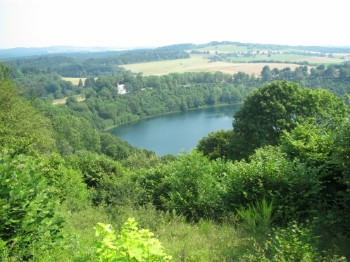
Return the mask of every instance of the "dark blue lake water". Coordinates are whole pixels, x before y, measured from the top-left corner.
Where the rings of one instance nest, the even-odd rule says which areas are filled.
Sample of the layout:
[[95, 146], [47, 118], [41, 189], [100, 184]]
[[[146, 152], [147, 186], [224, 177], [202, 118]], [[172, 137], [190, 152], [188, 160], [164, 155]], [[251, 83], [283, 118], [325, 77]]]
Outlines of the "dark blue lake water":
[[159, 117], [141, 120], [128, 124], [123, 125], [112, 130], [111, 133], [130, 143], [134, 146], [154, 151], [159, 156], [170, 154], [178, 154], [184, 150], [188, 152], [196, 146], [201, 138], [208, 135], [211, 132], [223, 129], [225, 130], [232, 129], [232, 118], [234, 111], [238, 109], [238, 106], [224, 106], [177, 113], [167, 115]]

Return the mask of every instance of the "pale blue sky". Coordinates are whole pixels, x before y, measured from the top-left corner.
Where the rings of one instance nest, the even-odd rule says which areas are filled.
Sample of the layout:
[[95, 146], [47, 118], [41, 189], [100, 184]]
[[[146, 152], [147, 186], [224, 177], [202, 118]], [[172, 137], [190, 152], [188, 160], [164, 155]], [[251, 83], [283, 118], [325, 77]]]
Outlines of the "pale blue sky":
[[111, 47], [135, 47], [148, 46], [152, 47], [180, 43], [203, 43], [222, 40], [245, 42], [300, 45], [331, 45], [350, 46], [350, 37], [348, 33], [348, 0], [319, 1], [297, 0], [290, 1], [274, 0], [209, 0], [205, 1], [193, 0], [47, 0], [0, 0], [0, 48], [53, 46], [62, 45], [88, 47], [96, 46]]

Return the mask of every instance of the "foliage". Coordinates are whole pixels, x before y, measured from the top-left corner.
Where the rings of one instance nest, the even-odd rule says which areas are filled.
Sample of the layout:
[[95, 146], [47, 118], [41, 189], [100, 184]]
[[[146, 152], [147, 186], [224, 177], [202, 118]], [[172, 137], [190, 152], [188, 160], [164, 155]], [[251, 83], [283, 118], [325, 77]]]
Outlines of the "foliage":
[[67, 96], [79, 94], [81, 92], [81, 88], [74, 87], [71, 82], [63, 80], [60, 75], [50, 72], [43, 72], [28, 70], [13, 70], [13, 77], [18, 84], [25, 90], [24, 95], [28, 97], [41, 97], [39, 98], [47, 97], [59, 99]]
[[314, 215], [317, 209], [318, 197], [322, 187], [316, 172], [312, 169], [296, 160], [291, 162], [277, 147], [269, 147], [258, 149], [251, 158], [249, 163], [244, 161], [236, 162], [231, 166], [221, 186], [227, 189], [223, 199], [227, 210], [234, 210], [238, 209], [242, 206], [252, 205], [264, 198], [269, 202], [273, 201], [274, 205], [274, 213], [275, 223], [280, 224], [285, 224], [292, 220], [302, 220]]
[[282, 150], [287, 153], [290, 158], [297, 158], [301, 160], [306, 163], [315, 164], [324, 164], [329, 158], [334, 146], [334, 137], [331, 131], [326, 129], [325, 127], [319, 127], [314, 124], [310, 123], [305, 123], [299, 125], [293, 130], [289, 132], [284, 132], [282, 136], [280, 141]]
[[338, 163], [341, 167], [343, 172], [344, 177], [344, 181], [347, 185], [349, 188], [350, 184], [350, 130], [350, 123], [349, 119], [347, 119], [343, 121], [343, 122], [335, 131], [335, 144], [334, 161]]
[[268, 203], [264, 197], [261, 201], [258, 201], [254, 204], [248, 205], [248, 207], [241, 207], [237, 209], [237, 213], [242, 222], [243, 227], [247, 230], [252, 231], [257, 231], [261, 233], [265, 233], [266, 234], [269, 230], [272, 222], [273, 206], [272, 202]]
[[80, 170], [82, 174], [84, 181], [88, 187], [97, 187], [103, 178], [112, 177], [116, 177], [121, 176], [125, 173], [124, 169], [119, 162], [115, 161], [107, 156], [101, 155], [87, 151], [80, 151], [75, 154], [67, 157], [66, 156], [67, 164], [76, 170]]
[[210, 161], [199, 153], [195, 151], [188, 155], [184, 154], [178, 157], [177, 161], [172, 162], [160, 171], [165, 173], [164, 180], [168, 189], [163, 197], [163, 205], [169, 210], [175, 209], [179, 213], [192, 220], [198, 220], [201, 218], [215, 218], [219, 219], [223, 214], [222, 195], [225, 191], [224, 187], [220, 182], [224, 177], [227, 171], [225, 163], [221, 160], [217, 160], [213, 162]]
[[324, 254], [318, 251], [317, 246], [318, 240], [312, 233], [312, 231], [308, 228], [293, 222], [286, 228], [275, 229], [272, 235], [267, 240], [263, 246], [259, 246], [259, 244], [255, 243], [255, 248], [254, 253], [245, 255], [245, 259], [248, 261], [296, 261], [304, 262], [319, 261], [346, 261], [345, 257], [340, 257], [336, 255]]
[[120, 173], [113, 176], [106, 176], [102, 177], [98, 184], [95, 188], [95, 193], [93, 199], [94, 203], [98, 204], [102, 203], [106, 205], [119, 207], [124, 206], [136, 206], [143, 203], [142, 199], [143, 191], [141, 187], [140, 188], [136, 182], [135, 184], [135, 179], [132, 174], [124, 173]]
[[100, 150], [100, 137], [97, 131], [93, 129], [90, 123], [85, 119], [78, 117], [70, 115], [57, 115], [52, 118], [53, 127], [56, 132], [57, 136], [57, 143], [60, 150], [62, 154], [68, 154], [74, 152], [78, 150], [85, 149], [97, 152]]
[[14, 82], [7, 77], [8, 70], [1, 65], [0, 72], [0, 148], [10, 148], [20, 153], [39, 152], [44, 153], [51, 152], [55, 149], [52, 133], [53, 133], [50, 122], [37, 111], [30, 103], [30, 102], [22, 98]]
[[210, 159], [215, 159], [223, 157], [224, 158], [230, 158], [231, 152], [230, 153], [230, 148], [234, 134], [231, 129], [226, 131], [224, 130], [214, 132], [210, 133], [207, 137], [202, 138], [199, 142], [197, 146], [197, 149]]
[[242, 142], [246, 147], [245, 154], [247, 158], [256, 149], [262, 146], [269, 145], [276, 145], [281, 135], [284, 131], [290, 131], [295, 128], [298, 124], [309, 119], [314, 119], [317, 123], [334, 124], [338, 123], [346, 116], [346, 106], [341, 100], [326, 90], [318, 90], [302, 89], [300, 85], [295, 83], [284, 81], [280, 81], [267, 84], [256, 90], [246, 99], [243, 105], [234, 115], [234, 132], [242, 134]]
[[115, 160], [120, 160], [125, 159], [132, 154], [138, 152], [131, 145], [117, 137], [109, 133], [102, 133], [100, 134], [101, 148], [101, 153], [102, 153], [114, 159]]
[[55, 194], [59, 199], [61, 203], [63, 203], [72, 210], [80, 210], [87, 207], [85, 206], [89, 204], [89, 195], [86, 183], [84, 183], [83, 177], [81, 172], [70, 167], [63, 157], [57, 154], [50, 154], [52, 155], [40, 157], [41, 167], [41, 171], [43, 175], [46, 179], [49, 185], [55, 187]]
[[42, 249], [49, 248], [55, 241], [59, 239], [62, 222], [62, 219], [56, 211], [58, 202], [55, 196], [55, 189], [49, 186], [43, 176], [40, 163], [32, 157], [28, 157], [23, 155], [13, 156], [8, 152], [2, 152], [0, 155], [0, 174], [1, 178], [0, 183], [0, 238], [7, 247], [11, 254], [16, 254], [16, 252], [25, 257], [30, 256], [30, 246], [34, 244]]
[[104, 75], [112, 75], [125, 70], [115, 65], [152, 61], [155, 61], [171, 59], [188, 58], [189, 54], [183, 50], [163, 49], [159, 48], [157, 49], [152, 49], [119, 51], [115, 51], [92, 53], [78, 53], [57, 55], [55, 56], [49, 55], [37, 57], [30, 57], [13, 59], [6, 62], [6, 64], [13, 67], [24, 73], [30, 73], [39, 74], [45, 72], [53, 72], [68, 77], [84, 77]]
[[146, 229], [140, 229], [137, 227], [137, 223], [134, 218], [129, 218], [123, 225], [119, 235], [117, 236], [111, 226], [106, 224], [100, 223], [95, 227], [96, 231], [96, 235], [99, 239], [96, 244], [97, 250], [97, 254], [99, 261], [171, 261], [171, 257], [166, 254], [158, 239], [154, 238], [154, 234]]

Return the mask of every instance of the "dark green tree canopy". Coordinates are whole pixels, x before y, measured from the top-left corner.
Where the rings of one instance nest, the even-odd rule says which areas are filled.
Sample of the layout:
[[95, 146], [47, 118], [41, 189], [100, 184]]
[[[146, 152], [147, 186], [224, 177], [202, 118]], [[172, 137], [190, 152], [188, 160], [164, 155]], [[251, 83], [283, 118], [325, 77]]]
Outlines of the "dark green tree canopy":
[[328, 125], [334, 125], [340, 122], [345, 116], [347, 111], [344, 102], [328, 91], [319, 89], [315, 90], [307, 89], [302, 89], [299, 84], [286, 81], [277, 81], [263, 86], [254, 91], [245, 101], [242, 107], [235, 113], [233, 124], [234, 131], [241, 134], [246, 144], [246, 148], [247, 154], [251, 154], [256, 148], [267, 145], [276, 145], [283, 131], [289, 131], [293, 129], [300, 123], [312, 120], [319, 124]]

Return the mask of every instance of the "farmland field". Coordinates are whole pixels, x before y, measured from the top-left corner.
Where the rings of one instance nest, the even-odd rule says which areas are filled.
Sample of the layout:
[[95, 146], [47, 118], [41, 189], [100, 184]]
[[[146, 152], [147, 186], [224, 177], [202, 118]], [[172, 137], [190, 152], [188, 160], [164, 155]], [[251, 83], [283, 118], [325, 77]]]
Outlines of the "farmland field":
[[213, 72], [220, 71], [226, 73], [233, 74], [239, 72], [244, 72], [250, 74], [260, 74], [262, 69], [265, 65], [269, 65], [271, 69], [272, 68], [276, 68], [281, 69], [287, 67], [293, 69], [299, 66], [298, 64], [280, 63], [232, 63], [219, 61], [217, 62], [209, 62], [208, 56], [200, 55], [191, 55], [191, 58], [187, 59], [183, 59], [163, 61], [152, 62], [123, 65], [124, 68], [132, 72], [137, 73], [143, 72], [143, 75], [163, 75], [171, 73], [198, 72]]
[[[269, 62], [267, 61], [276, 62], [300, 63], [307, 62], [311, 64], [325, 64], [338, 63], [350, 61], [350, 53], [340, 54], [342, 53], [333, 53], [335, 54], [312, 52], [303, 50], [302, 48], [284, 46], [286, 47], [271, 46], [268, 48], [264, 46], [245, 45], [226, 44], [228, 45], [209, 45], [204, 47], [193, 49], [196, 51], [207, 52], [211, 55], [224, 55], [219, 61], [223, 61], [235, 63], [258, 62], [260, 61]], [[252, 55], [247, 55], [249, 53]]]
[[254, 56], [248, 57], [232, 57], [228, 58], [229, 61], [235, 63], [240, 62], [269, 61], [273, 62], [278, 61], [283, 63], [284, 62], [289, 62], [300, 63], [307, 62], [311, 64], [333, 64], [340, 63], [346, 61], [348, 61], [350, 58], [349, 56], [343, 56], [342, 58], [339, 56], [327, 57], [329, 56], [317, 56], [305, 55], [289, 53], [284, 53], [280, 54], [272, 54], [268, 56], [269, 55], [263, 54], [259, 54]]

